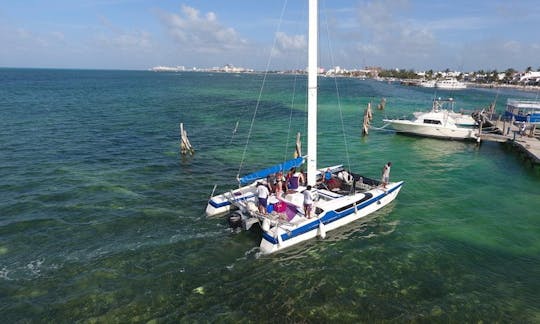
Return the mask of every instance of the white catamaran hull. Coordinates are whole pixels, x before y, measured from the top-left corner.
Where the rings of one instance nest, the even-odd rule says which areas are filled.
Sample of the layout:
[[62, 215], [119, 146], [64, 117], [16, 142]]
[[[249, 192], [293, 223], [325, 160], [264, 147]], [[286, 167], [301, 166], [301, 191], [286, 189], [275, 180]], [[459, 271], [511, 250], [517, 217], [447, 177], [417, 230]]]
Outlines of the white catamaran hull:
[[[265, 254], [273, 253], [292, 246], [301, 242], [318, 237], [324, 238], [328, 232], [363, 218], [377, 210], [387, 205], [396, 198], [404, 182], [389, 183], [386, 189], [379, 188], [368, 191], [364, 193], [347, 196], [331, 201], [334, 209], [311, 219], [307, 219], [295, 225], [282, 225], [273, 227], [267, 231], [263, 231], [263, 236], [260, 245], [260, 251]], [[358, 199], [362, 199], [367, 194], [372, 194], [371, 198], [355, 204]]]
[[238, 189], [215, 196], [210, 198], [206, 208], [206, 215], [210, 217], [224, 214], [230, 212], [235, 202], [243, 201], [247, 202], [249, 201], [254, 203], [257, 201], [256, 186], [256, 182]]
[[[253, 183], [225, 193], [211, 197], [208, 202], [206, 209], [206, 215], [210, 217], [217, 216], [228, 213], [235, 208], [235, 203], [247, 203], [249, 202], [258, 203], [256, 188], [257, 186], [257, 181], [254, 181]], [[334, 165], [321, 169], [316, 172], [316, 177], [320, 177], [322, 172], [328, 170], [332, 172], [336, 172], [336, 170], [342, 170], [342, 165]]]

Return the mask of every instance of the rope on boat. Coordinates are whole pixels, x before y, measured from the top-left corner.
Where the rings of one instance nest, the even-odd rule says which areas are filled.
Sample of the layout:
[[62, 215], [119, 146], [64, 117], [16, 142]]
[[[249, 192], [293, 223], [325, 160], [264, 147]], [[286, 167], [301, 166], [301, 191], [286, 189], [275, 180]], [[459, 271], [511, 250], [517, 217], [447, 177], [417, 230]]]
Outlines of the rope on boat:
[[385, 124], [381, 127], [368, 126], [370, 127], [368, 128], [379, 131], [393, 132], [397, 132], [397, 131], [389, 129], [385, 129], [391, 124], [386, 123], [388, 124]]
[[[250, 126], [246, 140], [245, 146], [243, 151], [242, 156], [237, 175], [237, 178], [239, 178], [245, 159], [249, 142], [250, 140], [256, 116], [261, 102], [263, 90], [265, 85], [268, 74], [272, 56], [270, 55], [268, 58], [259, 93], [256, 105], [253, 114], [251, 121]], [[284, 5], [283, 5], [280, 18], [275, 35], [271, 51], [272, 54], [275, 50], [277, 42], [277, 36], [279, 33], [281, 24], [283, 20], [284, 13], [287, 5], [287, 1], [285, 1]]]
[[289, 114], [288, 129], [285, 141], [285, 147], [284, 151], [283, 162], [287, 161], [289, 153], [288, 152], [289, 140], [291, 132], [292, 122], [294, 107], [296, 91], [297, 79], [298, 78], [297, 74], [294, 75], [293, 88], [290, 105]]
[[[347, 163], [347, 167], [350, 171], [351, 167], [350, 158], [348, 144], [345, 130], [345, 126], [342, 108], [340, 97], [339, 89], [337, 79], [337, 77], [334, 73], [333, 78], [336, 90], [337, 103], [340, 117], [341, 121], [341, 125], [344, 143], [344, 149], [346, 157]], [[328, 42], [328, 47], [332, 64], [332, 66], [336, 66], [335, 59], [331, 42], [329, 23], [328, 19], [328, 15], [324, 15], [325, 21], [326, 32], [328, 36], [327, 38]], [[327, 12], [325, 7], [323, 12]], [[325, 6], [326, 2], [323, 2], [324, 7]]]
[[211, 194], [210, 197], [211, 199], [214, 195], [215, 191], [217, 187], [217, 183], [216, 185], [215, 183]]
[[237, 121], [234, 129], [233, 129], [230, 141], [229, 145], [230, 144], [232, 144], [232, 142], [238, 130], [239, 122], [240, 121]]

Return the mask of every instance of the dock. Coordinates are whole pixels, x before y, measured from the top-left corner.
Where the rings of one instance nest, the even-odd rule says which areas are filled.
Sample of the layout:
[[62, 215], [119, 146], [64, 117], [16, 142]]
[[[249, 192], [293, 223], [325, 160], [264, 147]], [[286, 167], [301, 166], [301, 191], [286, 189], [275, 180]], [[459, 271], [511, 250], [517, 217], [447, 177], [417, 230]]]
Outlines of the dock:
[[522, 135], [518, 126], [511, 122], [505, 120], [490, 118], [485, 115], [478, 115], [477, 120], [482, 123], [480, 135], [480, 141], [490, 141], [507, 143], [518, 149], [520, 152], [524, 153], [525, 157], [534, 165], [540, 165], [540, 130], [537, 130], [535, 126], [531, 129], [527, 129]]

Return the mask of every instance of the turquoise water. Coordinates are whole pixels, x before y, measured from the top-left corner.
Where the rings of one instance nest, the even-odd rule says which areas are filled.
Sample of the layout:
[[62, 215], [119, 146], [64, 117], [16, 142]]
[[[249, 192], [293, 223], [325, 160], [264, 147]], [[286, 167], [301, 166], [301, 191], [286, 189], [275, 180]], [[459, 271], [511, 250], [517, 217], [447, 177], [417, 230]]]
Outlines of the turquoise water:
[[[258, 232], [231, 233], [224, 219], [206, 219], [203, 209], [215, 183], [221, 192], [235, 186], [263, 75], [65, 70], [2, 69], [0, 73], [0, 316], [4, 322], [404, 322], [540, 322], [540, 173], [511, 148], [495, 143], [472, 144], [402, 136], [383, 131], [371, 131], [367, 138], [361, 138], [361, 117], [366, 104], [388, 98], [385, 112], [374, 110], [374, 126], [380, 126], [385, 115], [396, 117], [427, 109], [433, 96], [454, 96], [458, 108], [471, 109], [488, 106], [496, 97], [499, 112], [508, 97], [533, 97], [537, 94], [512, 90], [472, 89], [451, 93], [365, 80], [321, 79], [319, 165], [345, 163], [364, 174], [378, 177], [383, 163], [393, 161], [391, 179], [407, 182], [395, 202], [373, 215], [368, 221], [328, 233], [326, 240], [314, 240], [274, 255], [258, 255]], [[303, 77], [269, 75], [240, 172], [244, 174], [292, 156], [296, 131], [305, 132], [305, 89]], [[179, 123], [183, 121], [196, 152], [192, 158], [179, 156]], [[335, 81], [340, 93], [341, 114], [336, 108]], [[290, 92], [297, 78], [295, 96]], [[238, 134], [231, 135], [238, 120]]]

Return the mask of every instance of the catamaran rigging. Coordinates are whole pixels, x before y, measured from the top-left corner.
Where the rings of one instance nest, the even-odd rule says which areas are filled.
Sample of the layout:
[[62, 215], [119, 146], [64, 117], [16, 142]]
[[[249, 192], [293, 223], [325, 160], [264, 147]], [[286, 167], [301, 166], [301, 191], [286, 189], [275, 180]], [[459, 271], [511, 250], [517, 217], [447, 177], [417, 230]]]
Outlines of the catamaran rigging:
[[[341, 164], [322, 168], [317, 167], [317, 82], [318, 58], [317, 54], [318, 14], [318, 0], [309, 0], [308, 91], [307, 155], [302, 156], [238, 178], [240, 188], [210, 197], [206, 210], [208, 217], [236, 210], [229, 220], [242, 224], [243, 229], [248, 229], [255, 224], [260, 224], [262, 231], [260, 249], [262, 253], [273, 253], [318, 236], [324, 238], [330, 231], [361, 219], [392, 202], [397, 196], [403, 185], [403, 181], [388, 183], [384, 189], [381, 182], [350, 171]], [[256, 204], [267, 202], [257, 197], [257, 186], [263, 184], [272, 184], [269, 176], [292, 170], [303, 165], [307, 163], [306, 181], [290, 187], [282, 194], [278, 193], [267, 198], [268, 204], [266, 211], [261, 213]], [[304, 213], [302, 192], [312, 187], [313, 193], [318, 197], [314, 203], [312, 217], [308, 218]], [[290, 180], [297, 176], [290, 172]]]

